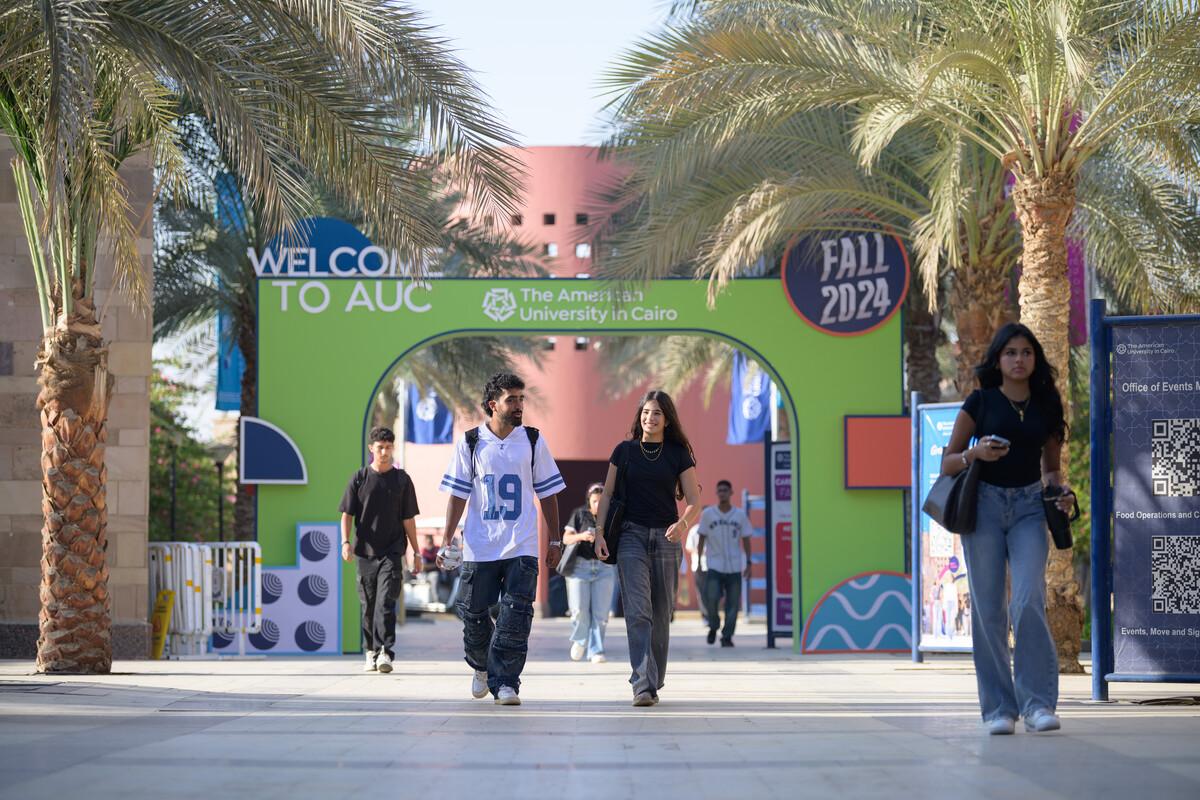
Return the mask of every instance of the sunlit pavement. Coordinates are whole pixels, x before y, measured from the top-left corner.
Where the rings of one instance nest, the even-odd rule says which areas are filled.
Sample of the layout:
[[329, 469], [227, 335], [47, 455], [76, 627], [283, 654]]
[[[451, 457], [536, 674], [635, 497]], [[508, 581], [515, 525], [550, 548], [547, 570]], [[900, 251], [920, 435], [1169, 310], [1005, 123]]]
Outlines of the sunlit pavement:
[[698, 617], [681, 615], [674, 627], [668, 680], [658, 707], [632, 709], [623, 623], [616, 618], [609, 629], [608, 664], [573, 663], [568, 659], [567, 620], [536, 620], [518, 709], [472, 699], [455, 619], [411, 620], [400, 633], [395, 673], [365, 674], [359, 657], [117, 662], [110, 677], [36, 677], [29, 662], [0, 662], [0, 797], [10, 798], [398, 798], [495, 800], [505, 798], [718, 798], [725, 800], [765, 797], [1117, 797], [1141, 800], [1200, 797], [1200, 705], [1136, 705], [1133, 700], [1200, 695], [1198, 685], [1115, 684], [1113, 704], [1090, 704], [1090, 677], [1063, 677], [1060, 733], [987, 737], [980, 729], [970, 660], [945, 655], [915, 666], [906, 655], [800, 657], [785, 649], [766, 650], [763, 626], [741, 624], [732, 649], [707, 646]]

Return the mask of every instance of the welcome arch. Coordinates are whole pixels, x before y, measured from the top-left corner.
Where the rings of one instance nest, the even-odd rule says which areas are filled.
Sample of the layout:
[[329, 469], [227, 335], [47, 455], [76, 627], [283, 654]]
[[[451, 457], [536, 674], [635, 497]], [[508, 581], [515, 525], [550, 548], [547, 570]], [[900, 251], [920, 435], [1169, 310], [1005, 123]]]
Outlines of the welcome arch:
[[[781, 390], [792, 427], [792, 596], [800, 601], [792, 616], [793, 646], [799, 648], [805, 622], [820, 598], [847, 578], [865, 572], [903, 569], [903, 510], [900, 490], [849, 491], [845, 482], [845, 417], [902, 413], [901, 320], [897, 314], [860, 336], [831, 336], [801, 319], [777, 279], [734, 280], [710, 309], [705, 282], [674, 279], [654, 281], [625, 290], [601, 282], [564, 279], [434, 279], [417, 283], [393, 276], [336, 275], [326, 271], [268, 271], [259, 280], [259, 416], [288, 432], [309, 466], [305, 485], [261, 485], [258, 492], [258, 536], [266, 565], [288, 566], [296, 562], [296, 526], [333, 521], [346, 476], [362, 465], [365, 413], [381, 380], [403, 356], [439, 340], [478, 335], [703, 335], [728, 341], [764, 365]], [[353, 564], [341, 568], [341, 646], [347, 652], [359, 649]], [[620, 432], [599, 432], [605, 446]]]

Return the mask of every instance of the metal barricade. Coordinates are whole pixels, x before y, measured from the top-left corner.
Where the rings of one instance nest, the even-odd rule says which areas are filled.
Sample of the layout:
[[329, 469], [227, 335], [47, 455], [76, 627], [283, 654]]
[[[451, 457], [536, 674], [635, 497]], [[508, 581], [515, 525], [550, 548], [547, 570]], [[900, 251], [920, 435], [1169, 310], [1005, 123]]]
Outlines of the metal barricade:
[[212, 630], [237, 637], [239, 655], [245, 655], [246, 635], [260, 631], [262, 623], [261, 573], [262, 558], [260, 545], [256, 542], [227, 542], [206, 545], [211, 554], [212, 570], [212, 589], [210, 606], [213, 615]]
[[174, 590], [174, 601], [167, 640], [167, 652], [173, 656], [198, 655], [207, 652], [213, 617], [211, 598], [212, 594], [211, 555], [206, 545], [178, 542], [157, 542], [149, 544], [149, 589], [152, 606], [160, 589]]

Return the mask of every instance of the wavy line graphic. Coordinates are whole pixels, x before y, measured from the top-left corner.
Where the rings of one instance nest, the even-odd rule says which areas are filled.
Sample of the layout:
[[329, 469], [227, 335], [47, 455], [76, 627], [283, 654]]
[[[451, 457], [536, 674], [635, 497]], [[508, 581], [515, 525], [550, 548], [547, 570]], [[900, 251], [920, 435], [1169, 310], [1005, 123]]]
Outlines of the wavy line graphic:
[[906, 614], [911, 614], [912, 610], [910, 599], [897, 590], [888, 590], [876, 596], [875, 602], [866, 613], [860, 614], [855, 610], [849, 599], [839, 591], [832, 594], [830, 599], [835, 599], [839, 602], [850, 617], [857, 621], [873, 618], [889, 597], [898, 598]]
[[874, 586], [881, 576], [879, 573], [875, 573], [862, 580], [858, 581], [855, 580], [849, 581], [848, 585], [854, 589], [863, 590], [869, 589]]
[[821, 649], [821, 643], [826, 635], [836, 635], [840, 637], [845, 645], [844, 649], [859, 651], [867, 651], [874, 650], [888, 633], [893, 630], [899, 632], [907, 646], [911, 646], [911, 635], [907, 629], [897, 623], [890, 623], [878, 629], [870, 643], [865, 647], [860, 646], [843, 626], [835, 624], [829, 624], [822, 627], [813, 638], [812, 642], [807, 645], [806, 650], [815, 651]]

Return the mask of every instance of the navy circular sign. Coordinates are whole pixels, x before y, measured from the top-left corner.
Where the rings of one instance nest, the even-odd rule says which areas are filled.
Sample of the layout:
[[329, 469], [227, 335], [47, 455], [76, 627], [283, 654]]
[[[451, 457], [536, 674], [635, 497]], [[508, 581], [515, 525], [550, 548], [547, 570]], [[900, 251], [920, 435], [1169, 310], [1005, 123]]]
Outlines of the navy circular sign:
[[880, 326], [892, 317], [902, 304], [908, 289], [910, 275], [907, 255], [898, 237], [878, 232], [847, 232], [814, 235], [792, 243], [784, 255], [781, 272], [786, 296], [799, 315], [816, 328], [833, 335], [847, 336], [864, 334]]

